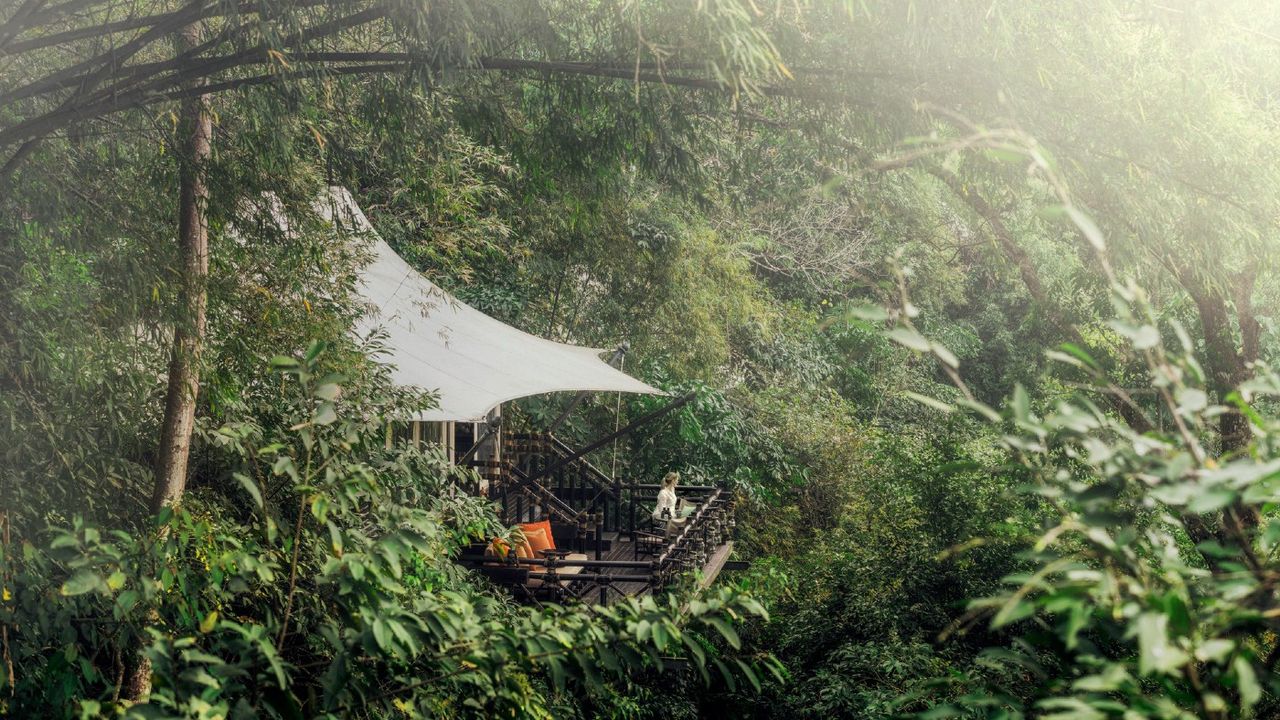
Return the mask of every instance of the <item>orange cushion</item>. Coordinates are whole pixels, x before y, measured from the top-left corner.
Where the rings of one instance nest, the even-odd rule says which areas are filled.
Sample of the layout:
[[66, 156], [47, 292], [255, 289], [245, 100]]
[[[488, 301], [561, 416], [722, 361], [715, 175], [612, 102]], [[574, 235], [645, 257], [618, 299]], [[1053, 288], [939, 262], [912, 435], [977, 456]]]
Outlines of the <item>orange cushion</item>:
[[535, 557], [543, 550], [556, 549], [549, 520], [544, 520], [536, 523], [524, 523], [520, 526]]
[[543, 529], [527, 531], [526, 538], [527, 543], [535, 557], [541, 557], [545, 555], [543, 551], [554, 548], [553, 540], [549, 538]]

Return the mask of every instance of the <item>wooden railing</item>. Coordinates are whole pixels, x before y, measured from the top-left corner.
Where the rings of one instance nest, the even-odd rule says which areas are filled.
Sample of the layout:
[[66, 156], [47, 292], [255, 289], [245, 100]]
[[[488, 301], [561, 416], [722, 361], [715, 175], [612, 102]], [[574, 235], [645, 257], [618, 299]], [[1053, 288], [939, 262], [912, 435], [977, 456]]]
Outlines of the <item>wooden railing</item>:
[[[724, 490], [713, 489], [684, 524], [645, 555], [634, 554], [630, 557], [601, 557], [582, 559], [569, 559], [560, 554], [536, 558], [518, 558], [513, 554], [501, 561], [483, 555], [483, 546], [474, 547], [458, 559], [512, 589], [521, 599], [561, 601], [573, 598], [582, 599], [592, 598], [604, 603], [609, 601], [611, 591], [618, 596], [640, 595], [661, 590], [690, 572], [705, 566], [714, 551], [729, 540], [732, 532], [732, 506]], [[566, 575], [565, 568], [578, 568], [578, 572]]]
[[[511, 523], [541, 519], [532, 517], [531, 508], [536, 505], [554, 525], [572, 533], [572, 538], [557, 537], [557, 545], [587, 555], [587, 559], [567, 559], [562, 552], [539, 558], [510, 558], [500, 563], [483, 555], [483, 545], [459, 558], [527, 598], [560, 600], [597, 594], [604, 603], [612, 591], [619, 595], [632, 595], [660, 590], [688, 571], [703, 567], [716, 549], [729, 540], [733, 529], [733, 502], [730, 493], [715, 486], [680, 486], [680, 498], [697, 506], [691, 516], [669, 527], [650, 518], [661, 485], [618, 481], [581, 458], [572, 459], [574, 450], [550, 434], [510, 435], [503, 446], [503, 460], [476, 467], [490, 479], [490, 496], [499, 503], [504, 521]], [[566, 575], [565, 568], [578, 569]]]

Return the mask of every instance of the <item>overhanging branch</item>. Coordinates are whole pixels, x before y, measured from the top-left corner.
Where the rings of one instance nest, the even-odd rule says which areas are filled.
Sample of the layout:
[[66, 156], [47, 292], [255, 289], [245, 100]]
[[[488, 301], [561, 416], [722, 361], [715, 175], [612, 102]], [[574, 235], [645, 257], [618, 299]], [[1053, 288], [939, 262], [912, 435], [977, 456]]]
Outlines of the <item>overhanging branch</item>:
[[[125, 18], [116, 21], [83, 27], [33, 38], [11, 42], [4, 53], [10, 55], [17, 55], [45, 48], [82, 40], [97, 38], [149, 27], [169, 20], [178, 14], [187, 12], [187, 7], [167, 13]], [[196, 20], [219, 17], [259, 13], [263, 9], [261, 2], [249, 1], [232, 8], [216, 3], [202, 7], [195, 15]], [[355, 0], [295, 0], [291, 7], [296, 9], [324, 5], [335, 5], [346, 4]], [[36, 22], [31, 22], [19, 32], [24, 32], [57, 18], [55, 16]], [[89, 0], [84, 2], [65, 4], [68, 5], [89, 6], [100, 0]]]
[[[92, 120], [118, 112], [191, 96], [185, 87], [196, 80], [208, 83], [201, 92], [214, 94], [291, 79], [315, 79], [329, 76], [391, 73], [414, 69], [468, 71], [525, 72], [592, 77], [724, 93], [737, 93], [737, 88], [721, 80], [596, 63], [492, 57], [482, 57], [469, 64], [444, 66], [426, 55], [407, 52], [298, 52], [282, 55], [278, 48], [262, 45], [225, 56], [190, 58], [189, 54], [159, 63], [122, 67], [115, 59], [87, 74], [90, 81], [80, 86], [76, 94], [54, 109], [0, 129], [0, 147], [24, 143], [0, 168], [0, 184], [13, 172], [33, 143], [55, 134], [74, 123]], [[298, 46], [386, 15], [387, 7], [379, 5], [358, 13], [310, 28], [285, 41], [285, 45]], [[166, 20], [129, 43], [129, 56], [158, 36], [191, 19], [190, 14], [204, 12], [203, 0], [198, 0], [182, 10], [164, 16]], [[753, 92], [766, 97], [793, 97], [825, 101], [834, 99], [814, 87], [798, 83], [786, 85], [759, 85]], [[227, 78], [218, 76], [239, 67], [282, 62], [289, 68], [266, 74]], [[112, 86], [95, 91], [98, 81], [113, 71], [123, 73], [122, 79]], [[860, 104], [855, 98], [840, 97], [833, 100], [847, 104]], [[299, 5], [321, 4], [324, 0], [299, 0]], [[91, 69], [83, 63], [77, 65], [77, 73]], [[90, 62], [104, 63], [103, 55]]]

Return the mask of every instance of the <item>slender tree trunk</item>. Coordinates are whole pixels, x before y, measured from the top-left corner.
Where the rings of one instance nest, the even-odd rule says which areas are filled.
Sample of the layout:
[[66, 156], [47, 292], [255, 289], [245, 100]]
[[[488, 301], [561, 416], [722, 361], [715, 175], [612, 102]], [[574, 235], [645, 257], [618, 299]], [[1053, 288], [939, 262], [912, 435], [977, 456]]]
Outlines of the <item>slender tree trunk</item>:
[[[1205, 343], [1204, 364], [1210, 387], [1219, 403], [1227, 404], [1227, 396], [1248, 377], [1248, 364], [1257, 359], [1260, 328], [1252, 313], [1251, 298], [1255, 276], [1249, 271], [1235, 279], [1234, 291], [1237, 317], [1242, 337], [1242, 347], [1237, 347], [1227, 300], [1224, 294], [1196, 275], [1193, 269], [1184, 266], [1179, 268], [1179, 281], [1188, 292], [1196, 306]], [[1219, 420], [1220, 452], [1224, 455], [1246, 448], [1251, 438], [1251, 432], [1248, 421], [1241, 413], [1233, 411], [1223, 414]]]
[[[199, 384], [200, 360], [204, 342], [206, 323], [208, 260], [208, 239], [206, 166], [211, 150], [211, 117], [209, 95], [201, 94], [184, 101], [181, 112], [179, 214], [178, 240], [181, 248], [183, 266], [182, 287], [182, 315], [175, 327], [169, 370], [168, 389], [151, 506], [153, 513], [178, 502], [184, 492]], [[199, 44], [199, 29], [193, 24], [182, 31], [179, 42], [182, 50]]]
[[[1235, 313], [1241, 336], [1241, 343], [1236, 365], [1237, 375], [1233, 380], [1232, 391], [1249, 378], [1251, 370], [1250, 365], [1259, 359], [1261, 326], [1254, 313], [1252, 302], [1252, 297], [1256, 281], [1256, 268], [1248, 268], [1233, 279], [1232, 291]], [[1242, 413], [1232, 412], [1223, 418], [1230, 416], [1234, 425], [1229, 428], [1224, 428], [1224, 437], [1228, 432], [1232, 435], [1235, 445], [1229, 449], [1236, 450], [1245, 448], [1252, 438], [1252, 432], [1247, 419]]]
[[[1243, 344], [1238, 349], [1235, 340], [1227, 300], [1224, 294], [1199, 277], [1191, 267], [1178, 267], [1179, 280], [1196, 304], [1205, 344], [1204, 365], [1210, 387], [1218, 402], [1229, 407], [1228, 395], [1248, 377], [1250, 363], [1258, 358], [1260, 326], [1253, 314], [1251, 299], [1256, 277], [1254, 271], [1246, 271], [1236, 278], [1233, 290], [1236, 314]], [[1227, 455], [1246, 449], [1253, 435], [1248, 420], [1241, 412], [1232, 410], [1222, 414], [1219, 420], [1220, 455]], [[1238, 500], [1224, 519], [1224, 524], [1239, 537], [1245, 537], [1259, 525], [1261, 518], [1257, 509]]]
[[[179, 179], [178, 239], [182, 257], [181, 312], [175, 325], [169, 369], [167, 393], [151, 505], [152, 514], [180, 502], [185, 487], [200, 379], [200, 364], [206, 329], [208, 259], [207, 181], [206, 170], [211, 151], [212, 126], [209, 94], [198, 94], [184, 100], [181, 106], [178, 143]], [[145, 700], [151, 691], [151, 662], [135, 647], [123, 696], [132, 701]], [[178, 33], [176, 40], [179, 54], [199, 44], [201, 33], [198, 25], [192, 24]], [[149, 625], [159, 619], [154, 609], [148, 617]]]

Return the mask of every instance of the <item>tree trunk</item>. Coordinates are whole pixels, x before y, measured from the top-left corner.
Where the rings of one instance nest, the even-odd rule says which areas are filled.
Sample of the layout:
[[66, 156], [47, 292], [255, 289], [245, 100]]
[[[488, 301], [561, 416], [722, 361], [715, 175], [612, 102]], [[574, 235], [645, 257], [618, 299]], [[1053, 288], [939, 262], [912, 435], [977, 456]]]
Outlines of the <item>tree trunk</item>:
[[[1231, 389], [1235, 389], [1248, 378], [1251, 371], [1250, 365], [1259, 359], [1261, 326], [1254, 313], [1252, 302], [1252, 297], [1256, 281], [1256, 268], [1250, 268], [1240, 273], [1233, 281], [1233, 300], [1241, 337], [1241, 344], [1237, 364], [1237, 374]], [[1253, 436], [1246, 417], [1237, 412], [1229, 413], [1235, 424], [1233, 435], [1237, 444], [1230, 449], [1241, 449], [1246, 446]]]
[[[1237, 349], [1226, 296], [1186, 264], [1176, 267], [1179, 281], [1195, 303], [1205, 345], [1203, 364], [1210, 389], [1220, 404], [1229, 406], [1227, 398], [1248, 376], [1250, 363], [1258, 358], [1260, 326], [1253, 314], [1251, 299], [1256, 278], [1255, 271], [1247, 270], [1235, 279], [1233, 291], [1236, 314], [1243, 344]], [[1231, 410], [1222, 414], [1219, 420], [1219, 453], [1224, 456], [1246, 449], [1251, 439], [1251, 430], [1248, 419], [1239, 411]], [[1244, 538], [1259, 525], [1261, 517], [1257, 509], [1238, 499], [1224, 518], [1224, 529], [1233, 533], [1238, 539]]]
[[[182, 255], [181, 308], [174, 330], [169, 370], [166, 402], [155, 472], [155, 480], [150, 508], [153, 514], [179, 502], [184, 491], [199, 388], [201, 355], [205, 338], [208, 276], [207, 163], [210, 156], [212, 126], [209, 94], [196, 94], [182, 102], [177, 147], [179, 170], [178, 241]], [[138, 648], [133, 648], [124, 697], [135, 702], [145, 700], [151, 691], [151, 662]], [[201, 33], [197, 24], [191, 24], [178, 33], [176, 43], [179, 54], [199, 44]], [[146, 621], [152, 625], [160, 619], [153, 609]]]
[[[1227, 396], [1248, 377], [1248, 364], [1257, 359], [1259, 332], [1260, 328], [1252, 313], [1251, 298], [1255, 277], [1252, 272], [1246, 272], [1236, 279], [1234, 290], [1237, 319], [1239, 323], [1243, 343], [1242, 347], [1237, 347], [1229, 308], [1224, 294], [1199, 277], [1192, 268], [1181, 266], [1178, 271], [1179, 280], [1196, 305], [1205, 345], [1204, 366], [1211, 390], [1219, 403], [1227, 405]], [[1246, 448], [1251, 438], [1251, 432], [1247, 418], [1238, 411], [1223, 413], [1219, 421], [1220, 453], [1224, 455]]]
[[[181, 297], [182, 313], [175, 327], [169, 370], [167, 396], [151, 506], [153, 513], [178, 502], [184, 492], [199, 385], [200, 362], [206, 326], [208, 259], [208, 239], [206, 166], [211, 150], [211, 117], [209, 96], [201, 93], [182, 103], [179, 156], [180, 172], [178, 240], [181, 248], [183, 267]], [[193, 25], [183, 30], [179, 40], [180, 52], [199, 44], [199, 28]]]

